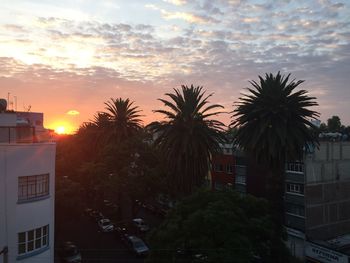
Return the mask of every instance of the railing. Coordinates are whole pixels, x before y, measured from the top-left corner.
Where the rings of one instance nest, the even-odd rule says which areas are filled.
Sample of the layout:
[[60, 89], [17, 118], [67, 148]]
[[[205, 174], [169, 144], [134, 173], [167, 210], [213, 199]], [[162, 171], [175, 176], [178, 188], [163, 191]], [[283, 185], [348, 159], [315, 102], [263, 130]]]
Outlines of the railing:
[[35, 129], [34, 127], [22, 126], [8, 127], [10, 126], [0, 126], [0, 143], [32, 143], [37, 142], [37, 139], [35, 133]]

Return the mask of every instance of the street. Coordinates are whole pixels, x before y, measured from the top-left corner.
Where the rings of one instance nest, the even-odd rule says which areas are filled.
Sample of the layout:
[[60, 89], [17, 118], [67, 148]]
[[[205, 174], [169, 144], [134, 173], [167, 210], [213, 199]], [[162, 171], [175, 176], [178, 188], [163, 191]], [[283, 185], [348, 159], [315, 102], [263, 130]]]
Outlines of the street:
[[[103, 233], [99, 231], [97, 224], [93, 219], [85, 215], [82, 215], [78, 218], [73, 218], [69, 221], [62, 223], [57, 222], [55, 236], [56, 242], [55, 247], [57, 252], [63, 241], [73, 241], [78, 247], [82, 256], [82, 262], [98, 262], [102, 263], [104, 262], [108, 263], [115, 262], [143, 262], [143, 259], [136, 256], [123, 245], [118, 237], [113, 233]], [[55, 252], [56, 263], [60, 262], [58, 258], [58, 253]]]

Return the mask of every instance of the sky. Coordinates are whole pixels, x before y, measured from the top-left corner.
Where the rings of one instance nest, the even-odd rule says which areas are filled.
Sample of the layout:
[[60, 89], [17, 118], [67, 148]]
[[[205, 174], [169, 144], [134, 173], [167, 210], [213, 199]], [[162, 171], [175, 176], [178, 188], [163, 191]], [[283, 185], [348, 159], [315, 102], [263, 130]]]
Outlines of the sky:
[[[66, 132], [71, 132], [83, 122], [91, 120], [96, 112], [105, 110], [104, 103], [112, 98], [129, 98], [142, 109], [144, 124], [162, 118], [151, 111], [164, 107], [158, 98], [164, 98], [164, 94], [185, 85], [203, 86], [207, 93], [215, 93], [209, 101], [222, 104], [228, 113], [234, 109], [233, 105], [250, 85], [248, 80], [256, 80], [267, 73], [291, 74], [291, 78], [306, 80], [300, 87], [309, 91], [309, 95], [316, 97], [319, 106], [313, 109], [321, 113], [321, 120], [325, 121], [333, 115], [338, 115], [344, 124], [350, 125], [349, 103], [350, 99], [350, 0], [266, 0], [156, 0], [152, 1], [132, 0], [36, 0], [0, 0], [0, 98], [11, 98], [9, 107], [21, 111], [44, 112], [46, 127], [66, 126]], [[231, 116], [227, 113], [218, 118], [228, 124]]]

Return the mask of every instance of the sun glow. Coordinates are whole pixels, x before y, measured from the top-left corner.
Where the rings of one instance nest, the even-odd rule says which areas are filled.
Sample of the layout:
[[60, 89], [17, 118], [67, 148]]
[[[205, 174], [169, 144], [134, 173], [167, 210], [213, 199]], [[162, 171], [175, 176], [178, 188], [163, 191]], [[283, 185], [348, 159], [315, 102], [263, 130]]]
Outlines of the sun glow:
[[59, 122], [55, 122], [51, 124], [48, 125], [48, 128], [52, 129], [56, 132], [55, 133], [60, 135], [65, 134], [74, 134], [76, 131], [76, 127], [75, 127], [70, 123], [66, 121], [61, 121]]
[[63, 126], [59, 126], [55, 128], [55, 132], [58, 134], [66, 134], [66, 128]]

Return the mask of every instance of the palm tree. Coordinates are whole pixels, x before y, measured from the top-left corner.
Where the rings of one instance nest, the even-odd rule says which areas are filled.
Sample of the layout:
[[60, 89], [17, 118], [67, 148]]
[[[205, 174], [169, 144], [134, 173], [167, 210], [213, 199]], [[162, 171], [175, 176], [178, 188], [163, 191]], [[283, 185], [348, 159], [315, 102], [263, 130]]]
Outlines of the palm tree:
[[132, 135], [141, 128], [142, 121], [138, 118], [141, 117], [138, 112], [142, 112], [140, 111], [138, 106], [133, 106], [134, 102], [131, 102], [128, 98], [124, 99], [120, 98], [116, 99], [111, 98], [108, 102], [105, 103], [107, 112], [106, 113], [110, 121], [111, 121], [112, 133], [118, 141], [127, 138]]
[[163, 114], [166, 119], [164, 121], [152, 123], [151, 129], [159, 136], [155, 142], [160, 149], [166, 161], [168, 172], [169, 170], [170, 185], [176, 194], [189, 194], [197, 187], [203, 184], [208, 174], [211, 154], [220, 149], [219, 144], [224, 140], [223, 131], [224, 124], [217, 120], [207, 119], [217, 115], [222, 112], [212, 111], [224, 107], [218, 104], [208, 105], [208, 100], [213, 94], [205, 95], [206, 91], [202, 91], [202, 87], [188, 87], [183, 85], [180, 90], [175, 88], [173, 93], [165, 93], [171, 100], [159, 99], [168, 109], [156, 110], [154, 112]]
[[268, 187], [267, 197], [270, 201], [276, 224], [281, 232], [284, 221], [284, 203], [283, 199], [284, 191], [284, 172], [285, 162], [302, 158], [303, 151], [318, 143], [314, 134], [314, 127], [310, 120], [316, 118], [320, 114], [308, 108], [319, 104], [315, 103], [315, 98], [307, 96], [307, 91], [303, 90], [294, 91], [303, 81], [289, 81], [290, 74], [286, 77], [282, 76], [279, 71], [275, 77], [273, 74], [266, 74], [265, 78], [259, 76], [260, 82], [250, 81], [253, 87], [246, 89], [250, 92], [242, 96], [233, 113], [231, 126], [239, 129], [234, 138], [235, 142], [250, 156], [253, 156], [258, 163], [267, 167], [268, 171], [267, 189]]

